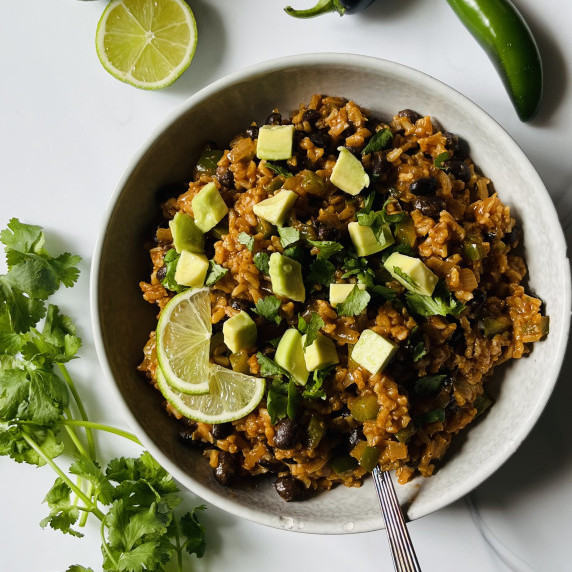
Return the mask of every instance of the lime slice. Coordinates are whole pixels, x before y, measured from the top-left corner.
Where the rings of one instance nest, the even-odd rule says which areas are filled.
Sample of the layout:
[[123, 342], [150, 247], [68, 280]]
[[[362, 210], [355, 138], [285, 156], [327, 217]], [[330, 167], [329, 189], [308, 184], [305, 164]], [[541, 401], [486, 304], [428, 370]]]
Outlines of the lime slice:
[[104, 68], [117, 79], [139, 88], [148, 89], [160, 89], [173, 83], [185, 70], [189, 65], [195, 52], [197, 39], [196, 23], [191, 8], [182, 0], [113, 0], [107, 6], [100, 19], [96, 34], [96, 48], [97, 54]]
[[264, 379], [236, 372], [211, 363], [209, 367], [210, 379], [210, 392], [202, 395], [191, 395], [177, 391], [167, 382], [161, 370], [157, 368], [157, 380], [160, 391], [173, 407], [185, 417], [201, 422], [215, 424], [231, 421], [242, 418], [249, 413], [256, 407], [263, 397], [265, 385]]
[[157, 327], [157, 356], [159, 365], [169, 385], [174, 389], [181, 392], [192, 394], [201, 394], [209, 391], [209, 362], [210, 340], [212, 331], [211, 324], [211, 308], [208, 288], [192, 288], [173, 297], [161, 312]]

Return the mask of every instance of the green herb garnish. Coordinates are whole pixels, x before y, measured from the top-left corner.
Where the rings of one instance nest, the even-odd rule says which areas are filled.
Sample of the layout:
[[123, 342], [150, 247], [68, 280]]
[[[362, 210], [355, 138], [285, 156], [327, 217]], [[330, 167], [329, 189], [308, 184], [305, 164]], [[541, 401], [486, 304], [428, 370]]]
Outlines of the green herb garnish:
[[335, 272], [335, 266], [329, 260], [317, 259], [310, 264], [307, 276], [307, 280], [311, 283], [319, 284], [327, 286], [333, 281]]
[[373, 287], [375, 276], [373, 269], [369, 268], [367, 258], [360, 258], [356, 256], [353, 257], [349, 256], [344, 261], [342, 267], [345, 272], [342, 276], [344, 279], [352, 276], [356, 277], [358, 281], [364, 284], [369, 288]]
[[254, 237], [251, 236], [244, 232], [241, 232], [237, 237], [240, 243], [246, 246], [248, 250], [252, 252], [252, 251], [254, 247]]
[[409, 292], [405, 294], [406, 302], [411, 311], [421, 316], [425, 317], [435, 315], [445, 316], [450, 315], [456, 317], [465, 309], [465, 305], [454, 298], [452, 294], [443, 286], [436, 288], [436, 292], [431, 296], [425, 296], [420, 294]]
[[426, 355], [427, 355], [427, 349], [425, 344], [422, 340], [415, 345], [415, 346], [413, 350], [413, 357], [412, 355], [413, 362], [417, 362], [418, 361]]
[[259, 252], [254, 255], [254, 263], [257, 269], [263, 274], [268, 275], [269, 273], [269, 265], [270, 255], [265, 252]]
[[398, 267], [394, 266], [393, 268], [393, 272], [398, 276], [405, 282], [414, 289], [418, 290], [419, 286], [415, 280], [409, 275], [403, 271]]
[[165, 276], [161, 282], [164, 287], [174, 292], [179, 293], [186, 289], [186, 287], [178, 284], [175, 279], [176, 268], [180, 256], [175, 249], [170, 249], [165, 255], [163, 262], [166, 268], [166, 272]]
[[314, 371], [311, 378], [305, 386], [302, 394], [305, 399], [326, 399], [326, 393], [323, 387], [324, 382], [327, 377], [332, 374], [332, 373], [336, 366], [330, 366], [322, 369]]
[[318, 313], [314, 312], [310, 315], [310, 319], [307, 323], [303, 317], [299, 316], [298, 324], [298, 328], [301, 333], [306, 335], [305, 343], [304, 344], [304, 348], [310, 346], [316, 339], [318, 335], [319, 330], [325, 326], [324, 320], [320, 317]]
[[434, 410], [429, 411], [422, 415], [418, 417], [415, 421], [419, 424], [427, 424], [439, 421], [440, 422], [445, 421], [445, 411], [442, 407]]
[[447, 376], [443, 374], [437, 375], [432, 375], [419, 378], [415, 381], [413, 389], [414, 392], [419, 395], [429, 395], [436, 394], [440, 389], [443, 383]]
[[256, 303], [254, 311], [265, 318], [270, 321], [274, 321], [276, 324], [280, 324], [282, 320], [278, 313], [281, 305], [280, 301], [273, 294], [264, 298], [259, 299]]
[[290, 227], [278, 227], [278, 232], [280, 236], [280, 241], [284, 249], [296, 243], [300, 240], [300, 233], [297, 229]]
[[364, 155], [375, 152], [380, 151], [388, 147], [391, 143], [393, 139], [393, 134], [389, 128], [384, 128], [384, 129], [377, 131], [371, 138], [364, 149], [362, 151], [362, 155]]
[[[54, 258], [44, 247], [44, 236], [41, 227], [23, 224], [13, 218], [0, 237], [5, 246], [8, 272], [0, 277], [0, 446], [0, 455], [9, 456], [17, 461], [39, 466], [49, 464], [58, 477], [45, 498], [50, 513], [40, 524], [80, 538], [89, 514], [101, 522], [103, 563], [101, 569], [106, 572], [121, 570], [128, 571], [159, 570], [176, 556], [181, 572], [183, 551], [200, 556], [204, 553], [204, 531], [196, 518], [196, 509], [179, 519], [172, 510], [182, 501], [173, 478], [146, 452], [135, 458], [112, 459], [105, 468], [96, 456], [93, 430], [105, 430], [140, 444], [137, 438], [128, 432], [88, 420], [84, 405], [66, 366], [68, 361], [77, 357], [81, 344], [73, 321], [46, 300], [63, 285], [69, 287], [74, 284], [79, 274], [77, 266], [81, 258], [66, 253]], [[67, 473], [55, 460], [65, 452], [74, 459]], [[176, 264], [176, 253], [168, 253], [168, 263]], [[88, 569], [74, 564], [69, 569], [77, 572]], [[72, 416], [71, 405], [79, 412], [78, 420]], [[45, 315], [43, 327], [38, 324]]]
[[328, 259], [335, 254], [343, 250], [343, 246], [339, 243], [334, 241], [322, 241], [308, 240], [309, 244], [318, 249], [317, 259]]
[[272, 163], [268, 161], [265, 161], [265, 166], [272, 171], [278, 175], [280, 175], [286, 178], [291, 177], [293, 176], [291, 172], [283, 166]]
[[336, 309], [338, 316], [350, 316], [359, 315], [366, 307], [371, 298], [370, 294], [367, 291], [359, 289], [356, 284], [344, 302], [339, 303]]
[[212, 286], [226, 275], [229, 270], [214, 262], [214, 260], [209, 260], [209, 269], [206, 277], [205, 284], [207, 286]]

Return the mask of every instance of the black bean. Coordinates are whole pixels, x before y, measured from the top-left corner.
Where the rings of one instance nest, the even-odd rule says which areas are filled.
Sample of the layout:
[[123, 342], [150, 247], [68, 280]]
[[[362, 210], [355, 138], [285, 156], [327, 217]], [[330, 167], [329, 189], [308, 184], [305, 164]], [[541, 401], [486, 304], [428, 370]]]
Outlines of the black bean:
[[214, 439], [224, 439], [232, 432], [233, 428], [232, 423], [228, 422], [227, 423], [213, 424], [211, 429], [211, 433]]
[[489, 231], [484, 234], [484, 236], [487, 242], [491, 242], [491, 243], [495, 240], [497, 236], [497, 232], [495, 231]]
[[411, 123], [414, 123], [421, 118], [420, 114], [410, 109], [405, 109], [398, 112], [397, 116], [401, 117], [405, 117], [408, 118]]
[[200, 447], [204, 444], [200, 441], [193, 439], [193, 434], [195, 430], [195, 427], [191, 427], [180, 430], [177, 435], [179, 441], [186, 446], [191, 447]]
[[418, 196], [413, 203], [413, 207], [421, 212], [425, 216], [435, 219], [439, 218], [441, 211], [446, 209], [446, 203], [442, 198], [433, 196]]
[[486, 295], [483, 291], [479, 289], [475, 289], [472, 293], [473, 293], [473, 298], [467, 303], [471, 313], [474, 315], [478, 314], [483, 307], [487, 299]]
[[314, 221], [314, 225], [316, 230], [318, 240], [323, 241], [338, 241], [340, 233], [335, 227], [331, 226], [319, 221]]
[[299, 443], [301, 435], [299, 424], [295, 421], [286, 417], [277, 423], [275, 430], [274, 441], [274, 446], [280, 449], [291, 449]]
[[519, 237], [519, 233], [518, 229], [515, 225], [512, 230], [507, 234], [502, 239], [504, 243], [508, 245], [512, 248], [514, 248], [518, 245]]
[[316, 123], [321, 117], [321, 115], [319, 111], [315, 109], [308, 109], [304, 111], [302, 118], [303, 121], [307, 121], [312, 125]]
[[360, 147], [352, 146], [347, 146], [346, 144], [345, 148], [349, 151], [357, 158], [361, 160], [361, 149]]
[[229, 486], [235, 478], [237, 470], [235, 458], [232, 454], [224, 451], [219, 451], [218, 456], [218, 463], [213, 472], [216, 479], [219, 483], [225, 486]]
[[434, 195], [438, 188], [438, 181], [433, 177], [423, 177], [411, 183], [409, 187], [409, 191], [414, 194], [419, 195]]
[[250, 304], [245, 300], [240, 298], [232, 297], [231, 298], [229, 303], [232, 308], [239, 311], [248, 311], [250, 307]]
[[373, 153], [372, 164], [372, 175], [375, 177], [379, 177], [386, 171], [389, 166], [389, 164], [386, 159], [384, 153], [380, 151]]
[[300, 500], [304, 495], [305, 490], [303, 485], [299, 480], [289, 476], [283, 476], [285, 477], [280, 477], [275, 481], [274, 485], [277, 492], [284, 501], [289, 502]]
[[163, 281], [166, 276], [167, 272], [167, 268], [166, 265], [163, 265], [157, 270], [156, 275], [157, 279], [161, 282]]
[[253, 140], [258, 138], [259, 128], [256, 126], [249, 126], [246, 130], [246, 136]]
[[327, 148], [330, 144], [332, 140], [331, 136], [328, 132], [328, 129], [323, 129], [316, 132], [309, 134], [309, 138], [316, 147], [323, 148]]
[[266, 118], [265, 123], [267, 125], [280, 125], [282, 121], [282, 117], [280, 113], [274, 112], [273, 112]]
[[216, 174], [218, 179], [220, 183], [226, 187], [233, 188], [234, 186], [234, 175], [229, 168], [222, 168], [218, 167]]
[[280, 461], [274, 458], [269, 459], [261, 458], [257, 464], [272, 473], [277, 473], [284, 469], [284, 464]]
[[355, 448], [359, 441], [365, 439], [362, 429], [357, 427], [351, 430], [347, 435], [346, 449], [348, 453]]
[[465, 333], [459, 322], [457, 322], [457, 326], [450, 339], [449, 340], [449, 345], [453, 346], [456, 350], [460, 350], [462, 346], [464, 347], [466, 346]]
[[464, 182], [468, 182], [470, 179], [470, 171], [466, 164], [463, 161], [450, 159], [443, 162], [442, 168], [445, 172], [454, 176], [455, 178]]
[[450, 132], [444, 131], [443, 135], [446, 139], [446, 145], [447, 149], [454, 152], [459, 150], [460, 146], [459, 139], [457, 135]]

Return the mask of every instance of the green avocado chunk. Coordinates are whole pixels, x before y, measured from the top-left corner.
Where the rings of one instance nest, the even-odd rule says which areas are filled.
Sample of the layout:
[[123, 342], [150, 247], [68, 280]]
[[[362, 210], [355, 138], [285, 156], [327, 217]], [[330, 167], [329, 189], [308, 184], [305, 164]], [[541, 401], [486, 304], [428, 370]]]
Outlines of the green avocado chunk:
[[293, 138], [295, 127], [291, 125], [265, 125], [260, 127], [258, 135], [256, 154], [259, 159], [271, 160], [284, 160], [289, 159], [292, 155], [292, 150]]
[[299, 196], [292, 190], [281, 190], [272, 196], [258, 203], [253, 206], [253, 212], [260, 218], [268, 222], [277, 226], [283, 226], [290, 209]]
[[391, 359], [397, 350], [397, 345], [370, 329], [366, 329], [361, 333], [357, 343], [354, 347], [351, 356], [352, 359], [371, 373], [375, 374], [383, 370], [383, 369]]
[[176, 252], [180, 254], [184, 250], [197, 253], [203, 253], [204, 249], [204, 237], [203, 233], [198, 227], [192, 217], [185, 213], [177, 212], [174, 217], [169, 223], [169, 225], [173, 238], [173, 242]]
[[305, 361], [304, 356], [302, 336], [298, 330], [291, 328], [284, 333], [276, 349], [275, 358], [276, 363], [288, 372], [297, 384], [301, 385], [305, 385], [307, 381], [309, 373]]
[[[320, 333], [319, 332], [314, 342], [304, 349], [304, 356], [306, 367], [310, 372], [325, 368], [339, 363], [339, 358], [334, 341]], [[306, 335], [304, 335], [302, 339], [304, 345], [306, 341]]]
[[438, 277], [418, 258], [412, 257], [397, 252], [393, 252], [387, 259], [384, 264], [386, 268], [394, 278], [410, 291], [427, 296], [431, 296], [438, 281]]
[[245, 348], [250, 347], [256, 344], [257, 336], [257, 330], [256, 325], [250, 316], [244, 311], [241, 312], [227, 320], [223, 325], [223, 329], [224, 343], [234, 354]]
[[197, 195], [193, 198], [191, 203], [195, 218], [195, 223], [203, 232], [207, 232], [217, 225], [228, 212], [228, 208], [214, 182], [210, 182], [205, 185]]
[[305, 289], [302, 276], [302, 272], [300, 263], [290, 258], [279, 253], [275, 252], [270, 256], [269, 263], [269, 273], [274, 293], [291, 299], [295, 301], [304, 302], [305, 298]]
[[351, 195], [358, 195], [362, 189], [369, 186], [369, 177], [365, 171], [361, 161], [352, 154], [349, 150], [344, 147], [338, 147], [339, 155], [337, 160], [332, 170], [330, 178], [330, 182], [341, 190]]
[[358, 256], [368, 256], [376, 253], [386, 248], [395, 242], [388, 225], [384, 225], [378, 239], [370, 227], [361, 225], [357, 222], [351, 222], [348, 226], [348, 230], [353, 243], [356, 249]]
[[179, 284], [183, 286], [196, 287], [202, 287], [204, 283], [209, 266], [208, 260], [204, 254], [199, 254], [191, 252], [187, 250], [183, 250], [177, 263], [174, 279]]

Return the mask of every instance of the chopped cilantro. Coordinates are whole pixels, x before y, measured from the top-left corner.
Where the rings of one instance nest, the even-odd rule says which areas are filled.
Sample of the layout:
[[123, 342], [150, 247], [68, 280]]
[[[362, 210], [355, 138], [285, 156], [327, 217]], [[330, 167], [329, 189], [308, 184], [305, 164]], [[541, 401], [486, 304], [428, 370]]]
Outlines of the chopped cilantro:
[[286, 411], [287, 415], [291, 420], [296, 418], [300, 401], [300, 393], [294, 380], [291, 376], [288, 383], [287, 402]]
[[342, 267], [345, 272], [342, 276], [344, 279], [352, 276], [356, 277], [358, 281], [364, 284], [370, 289], [374, 284], [375, 274], [373, 269], [369, 268], [367, 258], [352, 257], [350, 256], [345, 259]]
[[350, 316], [359, 315], [366, 307], [371, 298], [370, 294], [364, 290], [360, 290], [356, 284], [346, 299], [342, 302], [338, 304], [336, 309], [339, 316]]
[[297, 229], [290, 227], [278, 227], [278, 232], [280, 236], [280, 241], [284, 249], [296, 243], [300, 240], [300, 233]]
[[388, 301], [394, 301], [397, 295], [397, 292], [391, 288], [381, 285], [374, 284], [369, 290], [376, 296]]
[[240, 243], [246, 246], [248, 250], [252, 252], [252, 251], [254, 247], [254, 237], [251, 236], [244, 232], [240, 232], [238, 236], [238, 239]]
[[278, 175], [280, 175], [286, 178], [291, 177], [293, 176], [291, 172], [283, 166], [272, 163], [268, 161], [265, 161], [265, 166]]
[[265, 377], [286, 376], [290, 374], [280, 366], [273, 360], [269, 358], [260, 352], [255, 355], [260, 366], [260, 374]]
[[212, 286], [227, 274], [228, 269], [221, 266], [214, 262], [214, 260], [209, 260], [209, 269], [206, 277], [205, 284], [207, 286]]
[[419, 289], [419, 286], [415, 280], [409, 275], [396, 266], [393, 267], [393, 272], [398, 276], [410, 286], [415, 289]]
[[319, 330], [326, 325], [323, 320], [318, 313], [314, 312], [311, 315], [309, 322], [305, 322], [307, 321], [299, 315], [298, 328], [301, 333], [306, 335], [306, 339], [304, 344], [304, 348], [309, 346], [316, 340]]
[[423, 341], [419, 341], [414, 347], [413, 352], [413, 362], [417, 362], [427, 354], [427, 349], [425, 344]]
[[438, 169], [442, 169], [443, 167], [443, 163], [448, 160], [450, 159], [450, 155], [448, 152], [444, 152], [440, 154], [434, 159], [434, 166], [438, 168]]
[[263, 274], [268, 275], [269, 273], [269, 263], [270, 255], [265, 252], [259, 252], [254, 255], [254, 263], [257, 269]]
[[432, 375], [419, 378], [415, 381], [413, 389], [414, 392], [419, 395], [429, 395], [436, 394], [440, 389], [443, 383], [447, 376], [444, 374], [440, 374], [438, 375]]
[[412, 312], [424, 317], [435, 315], [445, 316], [450, 315], [456, 317], [465, 309], [465, 305], [454, 298], [452, 294], [441, 284], [435, 290], [433, 296], [425, 296], [420, 294], [408, 292], [405, 297], [407, 305]]
[[368, 214], [372, 210], [375, 198], [376, 198], [376, 193], [375, 191], [371, 191], [364, 200], [364, 202], [363, 206], [357, 213], [358, 217], [361, 214]]
[[380, 151], [388, 147], [391, 143], [393, 139], [393, 134], [389, 128], [385, 128], [376, 132], [371, 138], [364, 149], [362, 151], [362, 155], [364, 155], [375, 152]]
[[317, 259], [310, 264], [307, 279], [311, 283], [320, 284], [326, 286], [333, 282], [335, 270], [335, 266], [329, 260]]
[[323, 387], [323, 383], [328, 376], [332, 374], [335, 366], [331, 366], [326, 368], [314, 371], [311, 378], [305, 386], [302, 394], [305, 399], [326, 399], [326, 393]]
[[281, 303], [273, 294], [264, 298], [259, 299], [256, 304], [254, 311], [265, 318], [270, 321], [274, 321], [276, 324], [280, 324], [282, 320], [278, 313], [280, 308]]
[[175, 280], [175, 275], [176, 269], [180, 256], [175, 249], [170, 249], [165, 255], [163, 262], [166, 268], [165, 276], [161, 282], [164, 287], [174, 292], [179, 293], [186, 289], [186, 287], [178, 284]]
[[317, 259], [329, 259], [331, 256], [340, 251], [343, 250], [343, 246], [339, 243], [334, 241], [320, 241], [308, 240], [309, 244], [318, 249]]
[[427, 424], [439, 421], [440, 422], [445, 421], [445, 410], [442, 408], [437, 408], [439, 409], [432, 410], [425, 413], [416, 419], [415, 421], [420, 424]]
[[270, 420], [273, 425], [279, 420], [287, 416], [288, 398], [288, 384], [279, 378], [274, 378], [268, 386], [267, 393], [267, 410], [270, 417]]
[[400, 222], [408, 215], [405, 212], [401, 210], [392, 214], [387, 213], [387, 208], [390, 203], [395, 203], [400, 204], [396, 199], [389, 197], [385, 202], [382, 208], [383, 217], [386, 223], [393, 224]]
[[484, 413], [494, 402], [494, 401], [491, 397], [484, 393], [477, 396], [473, 404], [473, 405], [477, 412], [475, 417], [478, 417]]

